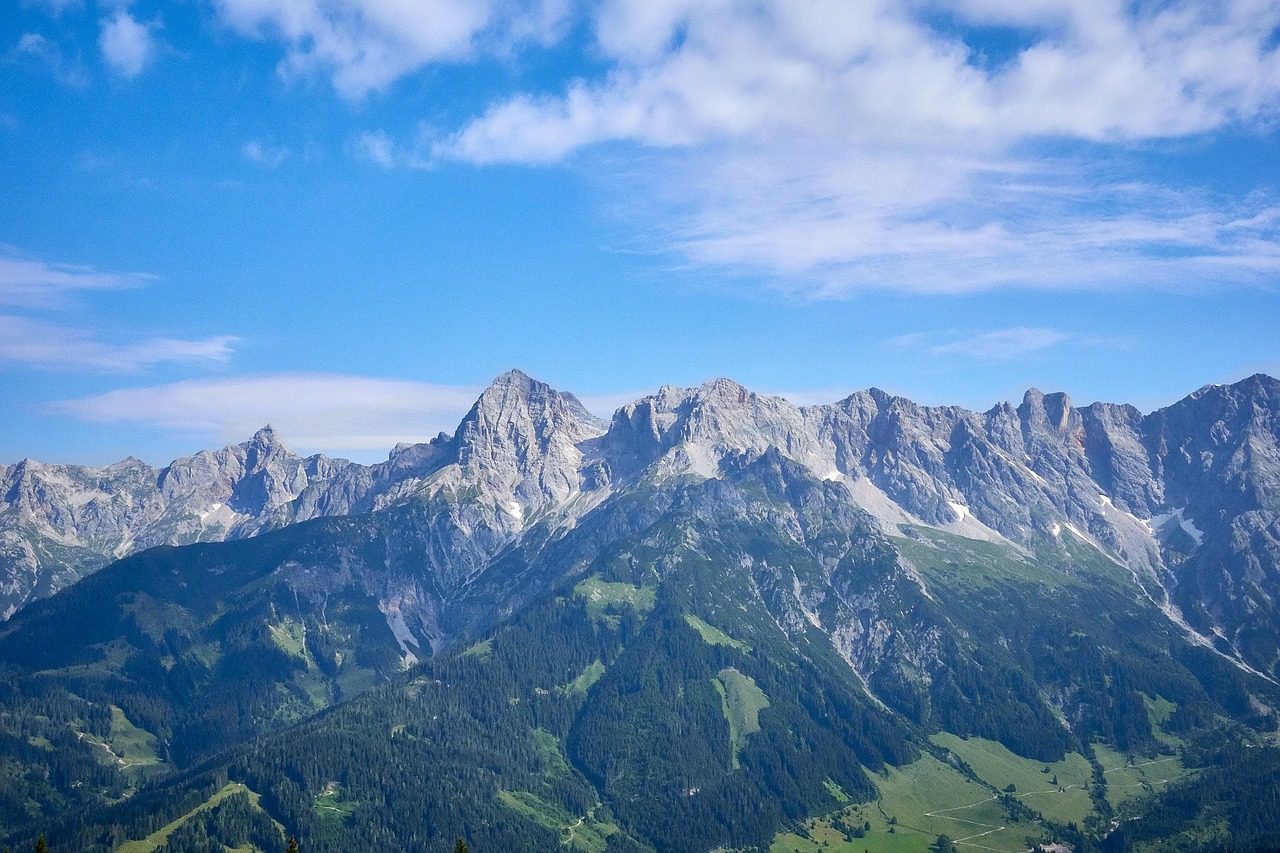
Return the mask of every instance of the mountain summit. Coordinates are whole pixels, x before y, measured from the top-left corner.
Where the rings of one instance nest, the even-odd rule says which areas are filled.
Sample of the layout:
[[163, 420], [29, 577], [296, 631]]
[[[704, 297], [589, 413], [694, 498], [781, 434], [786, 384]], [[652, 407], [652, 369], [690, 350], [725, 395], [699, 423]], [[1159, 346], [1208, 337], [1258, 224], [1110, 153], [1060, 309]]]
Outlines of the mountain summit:
[[691, 389], [669, 387], [622, 407], [605, 423], [573, 397], [514, 369], [494, 379], [451, 436], [396, 448], [387, 462], [369, 466], [290, 453], [269, 425], [244, 443], [186, 457], [159, 471], [133, 460], [98, 469], [25, 462], [0, 470], [0, 591], [6, 613], [119, 557], [153, 545], [240, 538], [312, 518], [368, 512], [413, 499], [447, 495], [451, 523], [486, 534], [467, 539], [468, 560], [445, 573], [459, 585], [533, 528], [567, 529], [604, 500], [640, 485], [684, 477], [719, 479], [727, 462], [776, 451], [820, 481], [837, 481], [889, 533], [912, 524], [1048, 556], [1085, 546], [1126, 569], [1147, 598], [1197, 641], [1252, 669], [1280, 677], [1275, 602], [1280, 597], [1280, 382], [1261, 374], [1228, 386], [1207, 386], [1171, 406], [1145, 416], [1131, 406], [1095, 403], [1080, 409], [1064, 394], [1029, 389], [1016, 408], [1006, 402], [980, 414], [956, 407], [926, 407], [872, 388], [828, 405], [800, 407], [720, 378]]
[[481, 395], [454, 434], [461, 481], [472, 483], [504, 503], [512, 516], [521, 520], [547, 506], [562, 504], [580, 489], [583, 455], [578, 446], [605, 433], [606, 424], [587, 411], [572, 393], [559, 392], [515, 369], [498, 377]]
[[[564, 844], [611, 853], [817, 846], [888, 846], [890, 829], [922, 847], [961, 826], [991, 849], [1022, 850], [1038, 841], [1123, 848], [1127, 836], [1182, 838], [1186, 822], [1209, 835], [1202, 849], [1268, 847], [1280, 751], [1270, 746], [1280, 702], [1277, 501], [1280, 467], [1277, 382], [1264, 377], [1204, 389], [1149, 416], [1122, 404], [1075, 405], [1065, 394], [1032, 391], [984, 412], [921, 405], [873, 388], [828, 405], [798, 406], [721, 378], [687, 390], [667, 386], [599, 421], [570, 396], [513, 370], [487, 388], [453, 434], [398, 448], [372, 467], [290, 453], [272, 432], [156, 470], [134, 461], [94, 470], [25, 462], [6, 470], [2, 528], [30, 600], [0, 627], [0, 832], [27, 849], [46, 828], [59, 848], [105, 852], [169, 827], [168, 849], [279, 848], [279, 824], [319, 852], [393, 846], [446, 851], [462, 836], [487, 849], [553, 849]], [[1168, 788], [1168, 800], [1136, 800], [1137, 791]], [[140, 550], [164, 539], [200, 544]], [[1224, 822], [1223, 808], [1251, 816]]]

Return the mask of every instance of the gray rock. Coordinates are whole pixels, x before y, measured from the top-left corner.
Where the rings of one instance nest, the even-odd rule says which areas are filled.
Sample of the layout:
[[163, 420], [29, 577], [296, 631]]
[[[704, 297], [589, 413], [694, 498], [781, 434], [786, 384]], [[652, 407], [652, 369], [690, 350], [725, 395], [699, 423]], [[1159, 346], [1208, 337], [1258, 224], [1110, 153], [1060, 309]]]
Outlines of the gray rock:
[[[383, 464], [364, 466], [319, 455], [303, 458], [291, 453], [268, 426], [244, 443], [182, 459], [159, 471], [133, 459], [100, 469], [25, 461], [0, 470], [0, 609], [6, 616], [31, 598], [49, 594], [115, 558], [154, 545], [241, 538], [308, 519], [368, 512], [413, 499], [431, 499], [441, 510], [426, 523], [442, 543], [430, 559], [442, 589], [459, 589], [506, 549], [555, 539], [611, 497], [646, 483], [721, 478], [741, 460], [775, 452], [820, 481], [835, 481], [890, 533], [918, 524], [1046, 555], [1086, 546], [1127, 568], [1145, 594], [1195, 637], [1253, 668], [1276, 675], [1280, 654], [1276, 605], [1280, 582], [1280, 382], [1260, 374], [1230, 386], [1210, 386], [1146, 417], [1131, 406], [1100, 403], [1077, 409], [1065, 394], [1029, 390], [1017, 408], [1005, 402], [981, 414], [954, 407], [925, 407], [874, 388], [822, 406], [799, 407], [721, 378], [689, 390], [670, 387], [620, 408], [608, 424], [594, 417], [573, 397], [513, 370], [493, 381], [453, 434], [395, 448]], [[413, 620], [412, 602], [431, 598], [403, 587], [386, 606], [396, 620]], [[844, 642], [869, 642], [876, 630], [869, 622]]]

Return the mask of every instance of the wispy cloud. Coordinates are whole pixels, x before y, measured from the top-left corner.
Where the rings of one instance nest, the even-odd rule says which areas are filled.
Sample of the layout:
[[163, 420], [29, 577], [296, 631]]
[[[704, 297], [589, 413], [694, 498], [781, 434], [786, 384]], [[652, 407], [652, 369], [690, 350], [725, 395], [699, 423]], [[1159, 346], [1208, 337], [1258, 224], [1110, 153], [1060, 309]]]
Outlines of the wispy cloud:
[[44, 7], [49, 13], [56, 17], [60, 15], [65, 11], [69, 9], [78, 8], [83, 5], [83, 0], [30, 0], [30, 5], [40, 6]]
[[886, 339], [883, 343], [892, 350], [925, 352], [932, 355], [960, 355], [983, 360], [1006, 360], [1026, 357], [1067, 344], [1078, 347], [1124, 349], [1134, 344], [1130, 338], [1075, 334], [1048, 327], [1024, 327], [1020, 326], [980, 332], [913, 332]]
[[467, 61], [483, 49], [500, 52], [517, 42], [548, 43], [561, 33], [572, 5], [566, 0], [422, 0], [412, 3], [362, 0], [214, 0], [224, 22], [247, 35], [281, 39], [289, 46], [278, 70], [286, 77], [328, 74], [340, 95], [354, 100], [383, 89], [399, 78], [432, 63]]
[[384, 131], [360, 133], [353, 142], [353, 147], [357, 157], [374, 163], [384, 168], [390, 169], [397, 165], [397, 154], [395, 145]]
[[229, 360], [236, 337], [220, 336], [197, 340], [158, 337], [125, 344], [110, 344], [98, 340], [87, 330], [45, 323], [21, 316], [0, 316], [0, 363], [20, 364], [47, 370], [85, 370], [94, 372], [131, 373], [163, 363], [224, 363]]
[[256, 140], [249, 140], [242, 147], [242, 152], [245, 158], [268, 169], [275, 169], [284, 163], [290, 155], [290, 151], [287, 147], [266, 145]]
[[158, 52], [159, 46], [153, 32], [161, 27], [160, 21], [140, 22], [134, 18], [127, 9], [120, 8], [112, 15], [101, 20], [100, 25], [99, 47], [107, 64], [118, 74], [127, 78], [137, 77], [153, 62]]
[[8, 60], [12, 62], [33, 61], [45, 67], [57, 80], [65, 85], [78, 88], [88, 84], [88, 76], [81, 62], [76, 58], [67, 57], [60, 46], [40, 33], [25, 33], [8, 53]]
[[[648, 155], [633, 172], [613, 176], [655, 249], [675, 251], [692, 263], [767, 273], [784, 289], [806, 297], [836, 297], [871, 288], [957, 293], [1003, 288], [1199, 287], [1214, 282], [1258, 285], [1280, 273], [1280, 233], [1270, 199], [1224, 199], [1149, 183], [1133, 146], [1274, 120], [1280, 112], [1280, 50], [1270, 36], [1280, 24], [1280, 6], [1252, 3], [1131, 4], [1115, 0], [1059, 0], [1030, 4], [973, 0], [957, 4], [680, 0], [660, 3], [618, 0], [596, 6], [593, 23], [607, 74], [571, 83], [560, 96], [514, 94], [434, 145], [434, 157], [481, 163], [557, 163], [613, 145], [598, 167], [612, 170], [618, 144]], [[992, 64], [963, 38], [994, 27], [1012, 39], [1008, 60]]]
[[1006, 359], [1019, 357], [1051, 348], [1068, 340], [1069, 336], [1062, 332], [1049, 328], [1016, 327], [978, 334], [931, 347], [933, 354], [955, 353], [982, 359]]
[[[216, 0], [222, 20], [240, 32], [286, 44], [281, 70], [286, 76], [328, 74], [339, 93], [356, 100], [433, 64], [469, 62], [519, 47], [551, 45], [584, 20], [594, 34], [591, 74], [567, 82], [559, 93], [512, 93], [457, 128], [420, 128], [402, 140], [373, 129], [351, 143], [352, 154], [389, 169], [442, 162], [582, 164], [616, 195], [610, 206], [630, 218], [640, 248], [671, 255], [690, 265], [743, 271], [799, 298], [842, 298], [871, 288], [934, 294], [1009, 289], [1195, 288], [1268, 284], [1280, 273], [1279, 200], [1258, 195], [1231, 198], [1168, 183], [1143, 166], [1144, 146], [1269, 125], [1280, 116], [1280, 5], [1255, 2], [1130, 3], [1125, 0], [964, 0], [960, 2], [729, 0], [611, 0], [576, 5], [565, 0], [441, 0], [412, 4], [357, 0]], [[1008, 42], [994, 60], [983, 45], [994, 31]]]
[[49, 307], [57, 305], [73, 292], [112, 290], [139, 287], [155, 280], [155, 276], [141, 273], [106, 272], [87, 266], [45, 261], [25, 255], [14, 247], [0, 244], [0, 304], [27, 307]]
[[0, 304], [12, 313], [0, 314], [0, 367], [18, 365], [46, 370], [104, 373], [136, 373], [161, 364], [216, 364], [228, 362], [238, 338], [229, 334], [197, 339], [152, 335], [125, 342], [110, 342], [97, 330], [52, 322], [42, 317], [63, 315], [77, 301], [74, 296], [144, 287], [157, 281], [151, 274], [106, 272], [89, 266], [53, 262], [31, 257], [10, 246], [0, 245]]
[[99, 395], [54, 403], [50, 407], [53, 411], [94, 423], [127, 423], [212, 437], [222, 441], [238, 440], [270, 422], [287, 442], [299, 449], [330, 451], [390, 450], [396, 443], [425, 441], [441, 431], [452, 432], [483, 389], [477, 386], [456, 386], [345, 375], [309, 373], [280, 373], [245, 377], [191, 380], [158, 386], [117, 390]]

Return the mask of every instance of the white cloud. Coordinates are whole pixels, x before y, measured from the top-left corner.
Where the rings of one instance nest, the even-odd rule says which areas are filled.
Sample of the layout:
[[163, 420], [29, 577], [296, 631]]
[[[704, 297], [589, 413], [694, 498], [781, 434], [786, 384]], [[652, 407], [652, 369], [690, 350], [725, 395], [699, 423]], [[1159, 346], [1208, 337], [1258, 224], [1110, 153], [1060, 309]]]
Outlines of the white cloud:
[[72, 87], [81, 87], [87, 84], [88, 80], [86, 73], [78, 60], [67, 58], [58, 44], [38, 33], [25, 33], [10, 51], [8, 57], [10, 61], [33, 60], [45, 66], [59, 82]]
[[434, 160], [552, 164], [580, 158], [616, 192], [651, 250], [673, 252], [692, 264], [765, 274], [777, 288], [805, 298], [839, 297], [870, 288], [951, 294], [998, 288], [1184, 288], [1273, 282], [1280, 269], [1280, 233], [1275, 199], [1262, 196], [1227, 198], [1144, 180], [1143, 149], [1230, 128], [1248, 132], [1280, 119], [1280, 5], [1272, 0], [1181, 0], [1136, 4], [1126, 0], [809, 0], [604, 0], [576, 5], [566, 0], [215, 0], [223, 21], [240, 32], [285, 43], [283, 75], [329, 75], [339, 94], [355, 100], [435, 63], [467, 62], [561, 39], [580, 13], [596, 35], [587, 59], [602, 71], [568, 82], [559, 95], [514, 93], [451, 133], [428, 127], [401, 141], [375, 130], [352, 140], [352, 153], [386, 168], [423, 166]]
[[249, 160], [268, 169], [274, 169], [282, 165], [291, 153], [287, 147], [275, 147], [263, 144], [256, 140], [250, 140], [243, 145], [242, 150], [243, 155]]
[[471, 386], [455, 386], [344, 375], [308, 373], [279, 373], [247, 377], [190, 380], [166, 385], [118, 390], [95, 396], [53, 403], [52, 410], [94, 423], [128, 423], [208, 436], [220, 441], [238, 440], [270, 422], [290, 445], [300, 450], [333, 452], [389, 449], [399, 442], [422, 442], [442, 431], [452, 433], [483, 389]]
[[[618, 190], [633, 200], [640, 232], [655, 234], [653, 248], [675, 250], [693, 263], [763, 272], [802, 296], [832, 297], [867, 288], [956, 293], [1007, 286], [1050, 288], [1178, 287], [1273, 281], [1280, 268], [1280, 233], [1268, 198], [1226, 200], [1144, 184], [1136, 146], [1276, 120], [1280, 113], [1280, 52], [1272, 35], [1280, 24], [1280, 4], [1250, 0], [1134, 4], [1118, 0], [968, 0], [959, 4], [771, 0], [607, 0], [596, 7], [594, 27], [607, 74], [571, 83], [558, 97], [514, 95], [435, 145], [435, 157], [476, 162], [555, 163], [611, 142], [649, 153], [632, 173], [613, 176]], [[992, 63], [978, 48], [977, 28], [999, 28], [1010, 40], [1006, 56]], [[1046, 156], [1047, 146], [1066, 142], [1073, 155]], [[939, 26], [939, 15], [954, 19], [957, 27]]]
[[379, 131], [362, 133], [354, 140], [354, 148], [358, 157], [365, 159], [387, 169], [393, 168], [397, 161], [397, 152], [394, 144], [387, 134]]
[[933, 354], [960, 354], [982, 359], [1009, 359], [1025, 356], [1054, 347], [1069, 340], [1069, 335], [1051, 328], [1017, 327], [987, 332], [961, 338], [931, 347]]
[[227, 335], [193, 339], [153, 336], [119, 344], [102, 340], [98, 331], [39, 320], [34, 315], [57, 313], [68, 308], [74, 294], [113, 291], [141, 287], [157, 280], [150, 274], [104, 272], [91, 267], [39, 260], [24, 254], [12, 246], [0, 245], [0, 305], [20, 313], [0, 314], [0, 366], [15, 364], [49, 370], [113, 373], [135, 373], [163, 363], [203, 364], [228, 362], [238, 338]]
[[121, 273], [103, 272], [87, 266], [42, 261], [25, 255], [12, 246], [0, 245], [0, 304], [34, 307], [47, 307], [58, 304], [69, 294], [78, 291], [113, 290], [138, 287], [154, 280], [154, 276], [138, 273]]
[[1130, 349], [1136, 342], [1135, 338], [1123, 336], [1080, 335], [1046, 327], [1028, 327], [1020, 326], [981, 332], [913, 332], [889, 338], [883, 342], [888, 349], [900, 351], [920, 351], [935, 355], [962, 355], [985, 360], [1002, 360], [1026, 357], [1067, 343], [1077, 347], [1115, 349]]
[[104, 58], [117, 74], [129, 78], [136, 77], [152, 62], [157, 52], [158, 47], [152, 31], [160, 26], [159, 22], [140, 23], [124, 8], [116, 10], [113, 16], [102, 19], [99, 43]]
[[[818, 0], [803, 4], [774, 0], [610, 0], [598, 5], [597, 40], [614, 68], [604, 81], [578, 82], [562, 97], [537, 100], [517, 95], [457, 134], [451, 150], [472, 160], [533, 160], [600, 141], [630, 139], [657, 146], [682, 146], [729, 138], [763, 138], [788, 133], [861, 145], [906, 142], [917, 145], [938, 134], [949, 151], [966, 137], [978, 144], [1052, 134], [1096, 140], [1164, 138], [1212, 130], [1234, 120], [1276, 115], [1280, 83], [1280, 55], [1270, 37], [1280, 23], [1277, 5], [1246, 0], [1132, 6], [1122, 0], [1065, 0], [1014, 7], [988, 1], [956, 4]], [[1027, 27], [1013, 59], [997, 68], [981, 68], [973, 47], [930, 26], [929, 13], [958, 13], [980, 26]]]
[[466, 61], [474, 56], [482, 39], [492, 41], [491, 49], [500, 50], [514, 40], [545, 43], [557, 37], [570, 11], [568, 0], [215, 0], [223, 21], [245, 34], [282, 39], [289, 47], [279, 71], [288, 77], [328, 74], [340, 95], [355, 100], [386, 87], [394, 81], [431, 63]]
[[40, 322], [27, 317], [0, 315], [0, 364], [15, 363], [48, 370], [83, 370], [118, 373], [131, 373], [163, 363], [227, 362], [237, 338], [230, 336], [220, 336], [199, 340], [189, 340], [173, 338], [152, 338], [128, 344], [110, 344], [97, 340], [91, 331]]

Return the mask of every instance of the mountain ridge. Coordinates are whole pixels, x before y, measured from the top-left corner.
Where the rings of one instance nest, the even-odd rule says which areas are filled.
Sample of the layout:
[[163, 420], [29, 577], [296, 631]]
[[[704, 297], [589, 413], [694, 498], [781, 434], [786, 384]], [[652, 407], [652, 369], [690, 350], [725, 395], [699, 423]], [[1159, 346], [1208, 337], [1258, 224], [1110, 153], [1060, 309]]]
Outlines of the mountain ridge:
[[[1093, 768], [1092, 834], [1109, 826], [1094, 749], [1170, 758], [1162, 737], [1190, 737], [1228, 717], [1244, 720], [1262, 738], [1273, 728], [1280, 691], [1193, 643], [1139, 591], [1129, 572], [1079, 535], [1063, 533], [1064, 551], [1034, 555], [1002, 541], [972, 540], [919, 523], [887, 527], [856, 504], [844, 479], [822, 478], [778, 448], [724, 452], [711, 478], [656, 463], [626, 485], [616, 478], [594, 490], [611, 492], [565, 529], [555, 512], [532, 520], [514, 540], [492, 526], [506, 517], [478, 491], [452, 485], [363, 514], [315, 519], [236, 541], [154, 549], [129, 557], [16, 614], [0, 631], [0, 811], [21, 834], [44, 826], [60, 848], [105, 851], [176, 819], [233, 782], [262, 794], [261, 807], [317, 852], [362, 849], [383, 837], [410, 849], [447, 850], [460, 835], [488, 849], [548, 849], [571, 826], [609, 836], [580, 849], [677, 851], [764, 845], [781, 826], [877, 797], [891, 774], [944, 759], [958, 785], [965, 765], [929, 738], [936, 733], [988, 740], [1014, 752], [1033, 776], [1062, 760]], [[1016, 827], [994, 848], [1023, 850], [1022, 834], [1069, 837], [1070, 827], [1035, 827], [1033, 813], [1010, 808], [997, 820]], [[325, 805], [336, 800], [356, 810], [349, 820]], [[154, 745], [138, 765], [137, 743], [150, 735]], [[103, 743], [121, 758], [102, 768]]]
[[[244, 443], [185, 457], [160, 470], [129, 459], [97, 470], [25, 461], [0, 470], [0, 592], [9, 615], [24, 601], [53, 591], [115, 558], [154, 545], [241, 538], [312, 518], [368, 512], [420, 495], [467, 495], [464, 524], [491, 530], [472, 567], [491, 559], [547, 517], [562, 531], [610, 495], [643, 482], [682, 476], [716, 478], [726, 457], [778, 450], [820, 478], [845, 482], [855, 502], [891, 531], [901, 525], [920, 525], [1038, 553], [1063, 549], [1063, 535], [1077, 536], [1128, 569], [1148, 596], [1196, 639], [1255, 671], [1276, 677], [1280, 654], [1274, 636], [1280, 565], [1280, 382], [1260, 373], [1230, 385], [1205, 385], [1182, 400], [1145, 415], [1127, 404], [1095, 403], [1078, 409], [1066, 394], [1028, 389], [1017, 408], [1006, 401], [980, 414], [957, 406], [928, 407], [872, 387], [829, 404], [798, 406], [722, 378], [686, 390], [670, 386], [619, 408], [607, 423], [590, 414], [576, 398], [514, 370], [495, 378], [451, 435], [393, 449], [386, 462], [365, 466], [320, 455], [297, 457], [268, 425]], [[1247, 567], [1222, 580], [1222, 565]]]
[[[231, 782], [247, 784], [316, 850], [353, 850], [382, 835], [427, 850], [474, 832], [496, 850], [546, 846], [548, 828], [596, 827], [600, 849], [691, 849], [764, 844], [782, 825], [876, 797], [891, 769], [933, 759], [963, 769], [932, 737], [983, 738], [1040, 767], [1066, 760], [1092, 767], [1090, 832], [1099, 839], [1111, 825], [1097, 749], [1165, 755], [1170, 737], [1203, 739], [1225, 724], [1239, 743], [1272, 737], [1280, 701], [1275, 668], [1277, 402], [1274, 379], [1208, 389], [1151, 415], [1108, 403], [1076, 408], [1066, 395], [1035, 392], [982, 413], [863, 391], [829, 405], [800, 407], [722, 379], [689, 390], [667, 386], [600, 421], [571, 396], [513, 370], [484, 392], [453, 434], [396, 449], [376, 467], [294, 456], [268, 428], [244, 444], [179, 460], [159, 490], [145, 465], [113, 468], [136, 493], [30, 462], [5, 510], [110, 547], [110, 521], [137, 518], [145, 535], [218, 528], [228, 539], [140, 550], [18, 610], [0, 629], [0, 823], [19, 833], [68, 813], [54, 835], [78, 849], [107, 849], [165, 814], [176, 818]], [[362, 805], [359, 819], [325, 823], [315, 803], [343, 792]], [[1011, 801], [1002, 820], [1038, 833]], [[128, 832], [101, 828], [127, 813]], [[430, 818], [403, 805], [429, 801]]]

